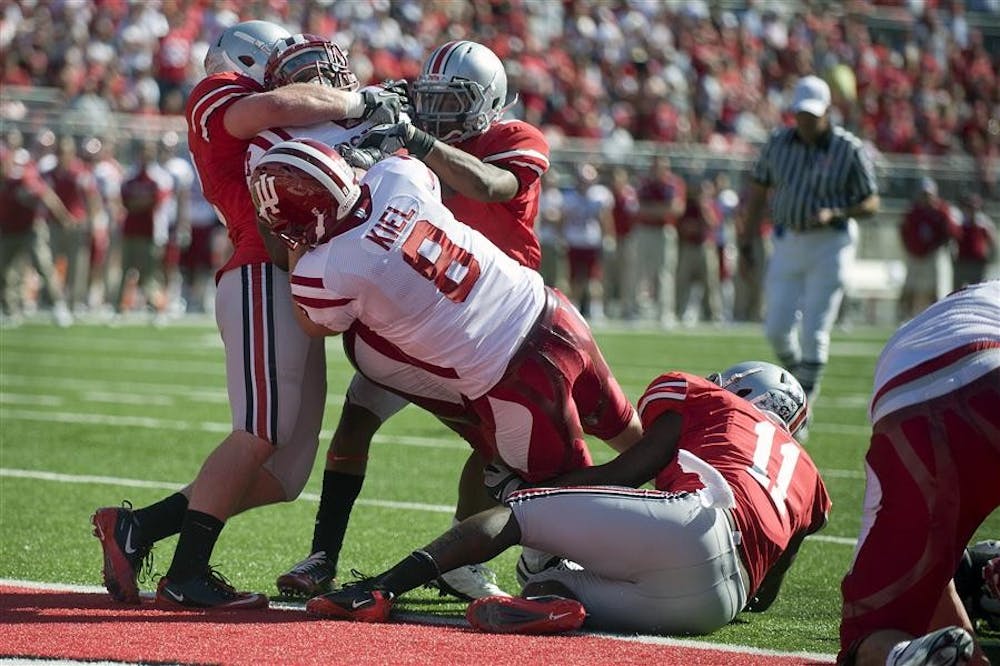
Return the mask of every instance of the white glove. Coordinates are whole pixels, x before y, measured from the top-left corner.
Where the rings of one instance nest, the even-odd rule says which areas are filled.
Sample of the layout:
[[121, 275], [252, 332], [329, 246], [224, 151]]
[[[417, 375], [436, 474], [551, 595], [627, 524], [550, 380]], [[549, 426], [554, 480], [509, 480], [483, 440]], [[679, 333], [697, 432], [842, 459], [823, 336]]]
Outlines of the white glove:
[[484, 484], [493, 498], [500, 502], [504, 502], [510, 494], [528, 485], [519, 475], [501, 462], [488, 463], [483, 469]]

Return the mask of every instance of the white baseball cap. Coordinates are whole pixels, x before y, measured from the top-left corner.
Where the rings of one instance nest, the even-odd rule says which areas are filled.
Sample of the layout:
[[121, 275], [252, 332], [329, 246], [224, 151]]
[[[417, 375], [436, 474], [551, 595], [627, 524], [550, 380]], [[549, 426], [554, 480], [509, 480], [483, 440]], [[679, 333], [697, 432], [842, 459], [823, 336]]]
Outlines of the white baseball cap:
[[796, 113], [805, 112], [818, 117], [823, 116], [827, 111], [831, 103], [831, 92], [827, 83], [822, 79], [816, 76], [810, 75], [800, 79], [796, 85], [791, 110]]

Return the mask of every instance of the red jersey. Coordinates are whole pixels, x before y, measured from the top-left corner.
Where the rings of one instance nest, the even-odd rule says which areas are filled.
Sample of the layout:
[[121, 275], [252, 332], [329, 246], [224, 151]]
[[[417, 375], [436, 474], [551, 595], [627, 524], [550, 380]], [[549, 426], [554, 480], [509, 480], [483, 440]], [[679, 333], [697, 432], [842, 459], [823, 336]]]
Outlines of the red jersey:
[[165, 205], [173, 195], [173, 182], [169, 173], [157, 164], [148, 164], [140, 168], [121, 184], [121, 199], [126, 212], [122, 227], [122, 236], [152, 239], [161, 245], [166, 243], [169, 223], [169, 211]]
[[900, 229], [903, 244], [909, 254], [916, 257], [925, 257], [951, 240], [960, 237], [960, 230], [951, 212], [951, 207], [945, 202], [940, 200], [934, 204], [927, 206], [917, 204], [912, 207], [905, 216]]
[[[731, 487], [735, 500], [733, 515], [742, 536], [741, 548], [750, 580], [752, 597], [768, 572], [797, 532], [815, 532], [825, 524], [831, 501], [817, 468], [807, 453], [784, 428], [774, 423], [747, 401], [703, 378], [685, 373], [671, 371], [652, 382], [639, 401], [638, 410], [645, 429], [668, 410], [683, 414], [683, 424], [678, 447], [693, 454], [716, 469]], [[704, 487], [698, 476], [683, 471], [676, 459], [655, 478], [655, 487], [667, 491], [694, 491]]]
[[988, 262], [991, 258], [996, 242], [996, 230], [991, 220], [981, 211], [965, 212], [966, 217], [961, 227], [957, 256], [959, 260], [967, 261]]
[[21, 165], [13, 166], [0, 175], [0, 211], [4, 211], [0, 218], [0, 230], [7, 234], [25, 233], [31, 230], [39, 209], [39, 201], [47, 187], [32, 162]]
[[87, 202], [92, 193], [97, 193], [96, 181], [91, 170], [80, 160], [74, 159], [66, 165], [58, 165], [44, 176], [78, 225], [87, 222], [89, 211]]
[[685, 209], [677, 223], [678, 237], [681, 242], [701, 245], [714, 240], [721, 222], [717, 210], [711, 202], [703, 202], [697, 198], [687, 197]]
[[[656, 203], [665, 203], [669, 204], [678, 198], [686, 199], [687, 186], [683, 178], [671, 172], [664, 180], [654, 178], [643, 183], [638, 190], [638, 196], [640, 203], [640, 208], [644, 202]], [[667, 212], [660, 215], [656, 215], [645, 212], [640, 209], [637, 219], [638, 224], [656, 227], [661, 226], [676, 226], [676, 217], [671, 213]]]
[[628, 183], [620, 187], [612, 187], [614, 198], [614, 206], [612, 210], [612, 215], [616, 237], [621, 240], [628, 235], [634, 225], [639, 209], [639, 201], [636, 189]]
[[208, 76], [197, 84], [189, 97], [185, 113], [188, 127], [188, 144], [205, 198], [216, 210], [220, 220], [226, 227], [235, 252], [217, 273], [217, 279], [225, 272], [239, 266], [271, 261], [257, 228], [256, 215], [247, 186], [244, 171], [244, 160], [250, 142], [230, 135], [224, 125], [225, 112], [235, 101], [264, 90], [253, 80], [234, 72], [227, 72]]
[[549, 146], [541, 132], [536, 128], [520, 120], [496, 122], [484, 133], [458, 143], [456, 147], [478, 158], [484, 162], [512, 172], [518, 178], [519, 188], [514, 197], [508, 201], [489, 203], [475, 200], [454, 192], [442, 200], [455, 217], [483, 234], [503, 251], [523, 265], [536, 270], [540, 265], [541, 255], [540, 244], [534, 233], [534, 223], [538, 210], [542, 176], [549, 167]]

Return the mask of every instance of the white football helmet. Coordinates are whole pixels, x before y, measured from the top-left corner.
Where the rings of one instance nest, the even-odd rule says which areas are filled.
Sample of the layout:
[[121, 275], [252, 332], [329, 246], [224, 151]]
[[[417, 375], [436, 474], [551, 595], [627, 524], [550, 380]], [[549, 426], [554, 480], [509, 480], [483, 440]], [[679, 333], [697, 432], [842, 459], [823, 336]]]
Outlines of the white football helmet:
[[733, 366], [721, 372], [709, 376], [710, 380], [718, 384], [723, 388], [749, 401], [762, 411], [771, 413], [785, 423], [790, 433], [794, 434], [805, 424], [808, 413], [808, 407], [806, 395], [798, 380], [788, 371], [772, 363], [756, 361], [748, 361]]
[[465, 40], [448, 42], [432, 52], [413, 86], [413, 100], [417, 126], [446, 143], [455, 143], [484, 132], [501, 117], [506, 108], [507, 78], [502, 62], [487, 46]]
[[316, 35], [308, 34], [298, 34], [277, 40], [266, 64], [263, 82], [266, 88], [270, 89], [296, 82], [307, 82], [314, 81], [340, 89], [352, 91], [357, 89], [359, 84], [357, 77], [350, 69], [347, 56], [339, 46]]
[[302, 138], [278, 143], [267, 151], [254, 169], [249, 182], [252, 200], [261, 223], [292, 248], [302, 245], [314, 247], [330, 239], [338, 227], [354, 210], [362, 192], [353, 170], [334, 148], [314, 139]]
[[224, 30], [219, 37], [209, 48], [205, 57], [204, 66], [207, 74], [235, 71], [263, 84], [266, 64], [273, 47], [278, 40], [289, 37], [291, 33], [279, 25], [266, 21], [253, 20], [237, 23]]

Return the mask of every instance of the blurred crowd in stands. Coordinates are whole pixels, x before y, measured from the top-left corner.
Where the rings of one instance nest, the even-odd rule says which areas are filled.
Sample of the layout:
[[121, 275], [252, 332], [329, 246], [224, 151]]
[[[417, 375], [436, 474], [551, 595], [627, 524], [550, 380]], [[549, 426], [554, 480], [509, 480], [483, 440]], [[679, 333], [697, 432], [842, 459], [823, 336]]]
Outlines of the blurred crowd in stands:
[[[1000, 146], [1000, 0], [885, 0], [873, 2], [728, 2], [637, 0], [250, 0], [65, 0], [61, 2], [5, 2], [0, 19], [1, 85], [53, 90], [76, 122], [74, 137], [46, 127], [23, 133], [4, 127], [2, 205], [29, 195], [48, 221], [16, 247], [9, 240], [28, 228], [4, 220], [4, 313], [8, 323], [20, 312], [19, 297], [50, 306], [59, 323], [71, 322], [70, 313], [102, 308], [120, 315], [137, 307], [162, 321], [169, 313], [210, 308], [211, 270], [227, 252], [225, 235], [205, 202], [184, 154], [182, 133], [157, 136], [157, 145], [118, 139], [108, 121], [117, 113], [161, 118], [181, 116], [188, 92], [204, 74], [202, 64], [209, 42], [235, 21], [256, 18], [328, 37], [349, 51], [352, 68], [363, 83], [416, 77], [427, 52], [447, 39], [471, 38], [486, 44], [501, 56], [518, 97], [509, 114], [540, 127], [556, 151], [564, 138], [602, 140], [602, 153], [629, 154], [636, 141], [668, 142], [665, 153], [695, 143], [722, 156], [752, 156], [771, 130], [787, 122], [791, 87], [802, 74], [820, 72], [834, 90], [833, 120], [863, 137], [874, 156], [883, 153], [971, 158], [976, 168], [960, 206], [951, 208], [945, 247], [960, 248], [963, 218], [991, 228], [981, 202], [998, 200], [997, 175]], [[538, 224], [549, 282], [566, 288], [589, 317], [656, 318], [664, 325], [693, 320], [757, 320], [762, 305], [756, 282], [734, 275], [733, 227], [738, 224], [741, 186], [731, 171], [672, 172], [669, 158], [629, 171], [594, 163], [553, 166]], [[641, 229], [666, 225], [679, 232], [675, 254], [652, 266], [628, 253], [641, 250]], [[666, 201], [671, 211], [654, 219], [645, 209], [662, 210]], [[17, 270], [13, 261], [33, 263], [34, 271]]]
[[[180, 114], [189, 88], [202, 76], [201, 63], [209, 42], [227, 26], [240, 19], [257, 18], [279, 22], [290, 29], [329, 37], [346, 49], [361, 82], [415, 77], [428, 50], [446, 39], [471, 38], [487, 44], [504, 60], [513, 89], [521, 93], [516, 115], [554, 135], [712, 144], [724, 151], [746, 151], [780, 123], [794, 80], [814, 71], [832, 84], [839, 123], [870, 139], [882, 152], [924, 154], [967, 153], [977, 157], [996, 156], [1000, 144], [999, 31], [988, 39], [968, 18], [970, 11], [994, 25], [1000, 16], [999, 0], [890, 0], [840, 3], [776, 2], [710, 3], [703, 0], [473, 0], [305, 0], [148, 0], [70, 0], [52, 3], [6, 3], [0, 31], [0, 48], [4, 55], [2, 84], [58, 87], [71, 107], [99, 116], [114, 111], [148, 114]], [[871, 30], [871, 15], [888, 16], [893, 30]]]

